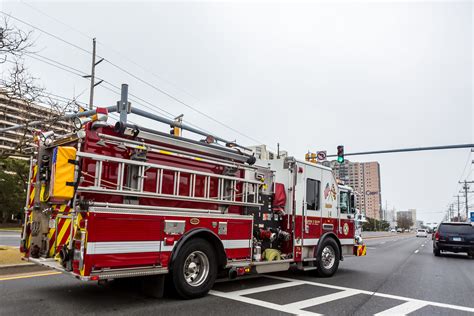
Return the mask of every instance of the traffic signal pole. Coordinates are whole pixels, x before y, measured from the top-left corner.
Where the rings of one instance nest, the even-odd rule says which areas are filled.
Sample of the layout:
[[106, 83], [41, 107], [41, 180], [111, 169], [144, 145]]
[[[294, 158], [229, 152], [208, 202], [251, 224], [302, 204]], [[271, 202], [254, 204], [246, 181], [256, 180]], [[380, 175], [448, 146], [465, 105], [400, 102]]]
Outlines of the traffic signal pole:
[[[343, 155], [348, 156], [360, 155], [381, 154], [389, 153], [408, 152], [423, 151], [440, 150], [453, 149], [470, 148], [474, 148], [474, 144], [459, 144], [455, 145], [448, 145], [438, 146], [422, 147], [406, 148], [392, 149], [384, 150], [370, 151], [362, 152], [346, 153]], [[340, 155], [336, 154], [332, 154], [334, 155], [327, 155], [327, 157], [337, 157]]]

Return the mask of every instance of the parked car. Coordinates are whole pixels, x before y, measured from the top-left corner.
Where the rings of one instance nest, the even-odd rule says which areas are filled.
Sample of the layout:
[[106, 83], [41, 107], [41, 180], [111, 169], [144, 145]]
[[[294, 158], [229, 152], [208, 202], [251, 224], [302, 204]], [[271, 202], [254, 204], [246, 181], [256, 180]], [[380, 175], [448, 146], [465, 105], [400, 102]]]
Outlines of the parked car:
[[399, 228], [397, 229], [397, 233], [402, 233], [403, 231], [403, 229]]
[[397, 232], [393, 227], [390, 231], [390, 232], [395, 233]]
[[427, 230], [423, 229], [418, 229], [416, 235], [416, 237], [423, 237], [427, 238], [428, 237], [428, 233]]
[[449, 222], [445, 223], [441, 223], [434, 235], [433, 244], [433, 252], [435, 256], [439, 256], [442, 251], [446, 251], [458, 253], [467, 253], [469, 256], [474, 257], [474, 223]]

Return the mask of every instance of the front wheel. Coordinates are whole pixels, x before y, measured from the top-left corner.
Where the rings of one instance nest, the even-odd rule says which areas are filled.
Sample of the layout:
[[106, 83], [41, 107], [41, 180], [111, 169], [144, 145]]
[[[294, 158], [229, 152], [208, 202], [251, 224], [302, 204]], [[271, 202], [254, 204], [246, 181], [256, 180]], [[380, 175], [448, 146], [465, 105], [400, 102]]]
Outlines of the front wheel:
[[340, 253], [338, 245], [333, 238], [326, 238], [318, 247], [318, 252], [316, 258], [316, 262], [315, 262], [317, 269], [317, 274], [322, 277], [330, 277], [335, 274], [338, 268], [340, 257]]
[[180, 297], [187, 299], [198, 298], [206, 295], [214, 284], [217, 273], [217, 265], [213, 248], [208, 242], [202, 239], [193, 239], [184, 244], [172, 266], [172, 279], [175, 290]]

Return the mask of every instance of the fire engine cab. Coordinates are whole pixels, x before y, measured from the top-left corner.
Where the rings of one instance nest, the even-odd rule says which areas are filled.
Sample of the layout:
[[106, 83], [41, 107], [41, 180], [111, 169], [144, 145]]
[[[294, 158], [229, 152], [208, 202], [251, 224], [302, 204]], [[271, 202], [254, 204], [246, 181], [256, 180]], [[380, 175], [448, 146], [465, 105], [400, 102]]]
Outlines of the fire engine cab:
[[[300, 161], [291, 157], [256, 157], [252, 150], [185, 125], [181, 120], [173, 121], [130, 107], [125, 95], [116, 107], [101, 108], [69, 115], [74, 121], [75, 131], [64, 136], [45, 131], [35, 131], [36, 152], [31, 161], [29, 186], [21, 248], [26, 260], [68, 273], [81, 280], [104, 280], [131, 277], [140, 277], [155, 281], [167, 278], [181, 298], [193, 298], [203, 296], [211, 289], [217, 277], [235, 278], [244, 275], [288, 270], [293, 266], [302, 270], [314, 270], [322, 277], [332, 276], [345, 256], [365, 255], [365, 246], [355, 242], [354, 196], [351, 187], [339, 185], [331, 169], [322, 165]], [[131, 113], [171, 125], [175, 131], [174, 135], [129, 123], [126, 116]], [[115, 124], [108, 123], [108, 112], [120, 112], [120, 120]], [[181, 130], [203, 136], [202, 140], [181, 137]]]

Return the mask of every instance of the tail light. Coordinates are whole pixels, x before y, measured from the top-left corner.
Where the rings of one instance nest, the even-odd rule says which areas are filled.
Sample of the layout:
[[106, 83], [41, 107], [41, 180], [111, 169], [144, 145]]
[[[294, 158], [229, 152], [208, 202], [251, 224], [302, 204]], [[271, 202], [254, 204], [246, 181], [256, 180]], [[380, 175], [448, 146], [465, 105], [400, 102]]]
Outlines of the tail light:
[[438, 241], [440, 236], [439, 231], [436, 231], [435, 236], [435, 240]]

